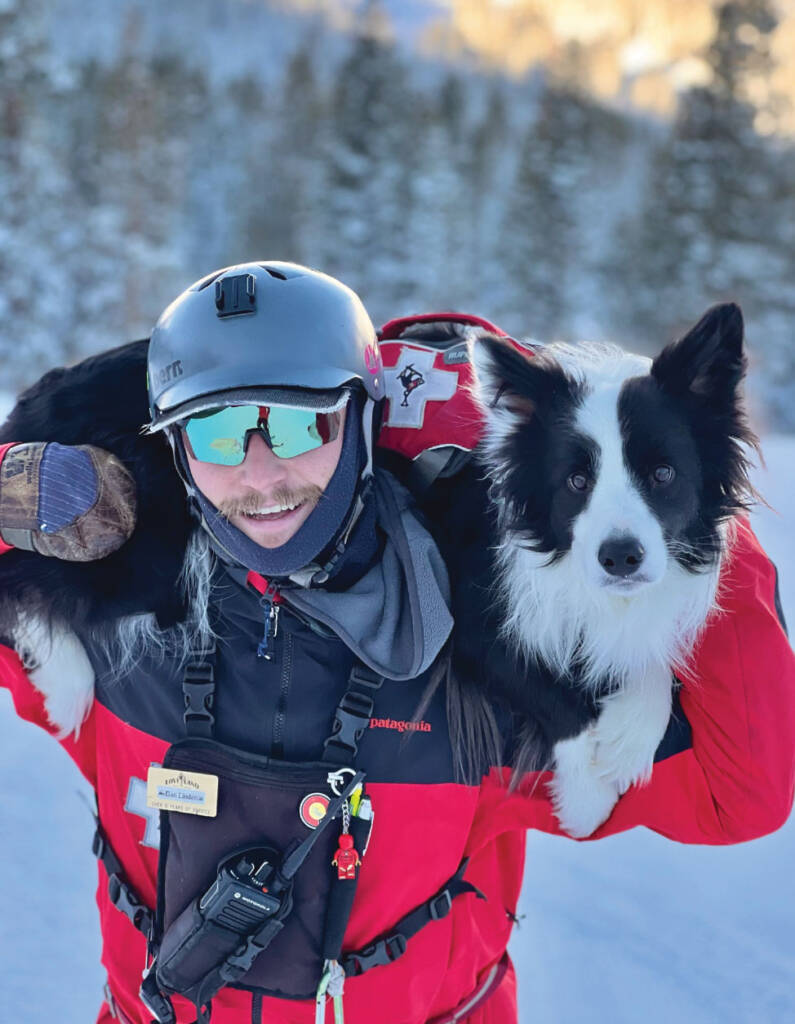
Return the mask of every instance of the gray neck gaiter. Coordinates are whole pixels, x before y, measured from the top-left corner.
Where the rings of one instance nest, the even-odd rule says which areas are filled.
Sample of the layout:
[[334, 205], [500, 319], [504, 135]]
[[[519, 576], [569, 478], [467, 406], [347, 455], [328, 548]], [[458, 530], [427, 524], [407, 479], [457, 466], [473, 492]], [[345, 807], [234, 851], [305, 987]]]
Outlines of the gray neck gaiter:
[[390, 474], [378, 470], [374, 478], [378, 528], [386, 536], [382, 554], [364, 574], [346, 590], [333, 592], [320, 588], [285, 589], [282, 593], [287, 603], [333, 630], [359, 658], [373, 670], [393, 680], [406, 680], [415, 678], [430, 667], [442, 649], [452, 629], [453, 620], [449, 610], [450, 597], [447, 571], [436, 544], [414, 514], [410, 495]]

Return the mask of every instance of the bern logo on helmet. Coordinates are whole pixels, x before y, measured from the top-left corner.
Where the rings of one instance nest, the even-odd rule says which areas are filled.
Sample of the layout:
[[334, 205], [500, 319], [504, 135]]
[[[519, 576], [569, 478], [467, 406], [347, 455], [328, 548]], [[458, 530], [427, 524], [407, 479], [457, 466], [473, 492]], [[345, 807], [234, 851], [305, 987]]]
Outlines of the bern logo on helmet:
[[256, 312], [256, 278], [251, 274], [240, 274], [220, 278], [215, 283], [215, 303], [218, 317], [221, 318]]
[[381, 359], [379, 347], [376, 343], [370, 343], [365, 349], [364, 356], [366, 366], [371, 375], [375, 375], [381, 370]]
[[158, 374], [158, 380], [160, 385], [164, 385], [173, 380], [184, 373], [181, 360], [176, 360], [160, 370]]
[[423, 428], [426, 404], [430, 401], [447, 401], [456, 393], [458, 382], [458, 370], [445, 370], [436, 364], [437, 357], [441, 360], [441, 352], [416, 346], [402, 346], [399, 357], [394, 366], [385, 368], [384, 377], [387, 397], [389, 401], [389, 411], [384, 425], [395, 427]]

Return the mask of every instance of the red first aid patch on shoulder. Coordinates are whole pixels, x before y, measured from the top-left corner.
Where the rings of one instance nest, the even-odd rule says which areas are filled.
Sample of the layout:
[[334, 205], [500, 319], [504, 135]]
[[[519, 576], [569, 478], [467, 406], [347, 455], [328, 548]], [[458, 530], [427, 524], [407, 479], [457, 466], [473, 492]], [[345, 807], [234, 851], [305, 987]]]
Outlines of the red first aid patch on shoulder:
[[[386, 399], [383, 421], [378, 445], [413, 460], [427, 450], [444, 447], [470, 451], [478, 444], [483, 431], [484, 417], [471, 392], [474, 377], [464, 336], [443, 350], [425, 340], [416, 330], [427, 323], [430, 333], [440, 323], [480, 329], [506, 338], [519, 349], [523, 347], [491, 322], [475, 315], [457, 312], [419, 314], [389, 321], [379, 331]], [[409, 328], [413, 329], [411, 336], [404, 336]]]
[[464, 342], [442, 351], [414, 341], [397, 339], [381, 342], [386, 399], [386, 404], [379, 445], [412, 459], [425, 450], [441, 446], [451, 446], [469, 451], [477, 444], [482, 431], [483, 417], [468, 391], [473, 378]]

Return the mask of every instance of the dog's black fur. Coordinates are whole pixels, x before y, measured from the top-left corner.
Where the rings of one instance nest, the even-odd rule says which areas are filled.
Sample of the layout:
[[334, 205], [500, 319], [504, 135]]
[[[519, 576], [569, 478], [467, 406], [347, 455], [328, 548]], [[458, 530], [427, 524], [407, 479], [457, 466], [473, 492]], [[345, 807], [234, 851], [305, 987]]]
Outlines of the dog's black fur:
[[[484, 477], [483, 458], [478, 447], [469, 463], [452, 478], [439, 480], [421, 498], [421, 507], [449, 570], [453, 612], [456, 625], [451, 642], [450, 715], [455, 750], [461, 754], [460, 766], [462, 777], [472, 781], [484, 754], [491, 764], [497, 754], [511, 766], [517, 779], [525, 772], [551, 766], [554, 743], [563, 736], [575, 736], [599, 715], [598, 699], [604, 692], [584, 689], [573, 677], [565, 681], [541, 663], [521, 657], [514, 644], [502, 638], [501, 628], [505, 613], [496, 585], [494, 547], [500, 533], [495, 506], [489, 495], [491, 483]], [[489, 749], [491, 705], [494, 701], [512, 716], [513, 726], [508, 748]]]
[[141, 427], [149, 421], [146, 375], [147, 340], [139, 340], [93, 357], [74, 366], [52, 370], [22, 394], [0, 431], [0, 443], [54, 441], [67, 445], [92, 444], [113, 452], [133, 474], [137, 488], [137, 523], [133, 535], [118, 551], [99, 561], [78, 564], [23, 551], [10, 551], [0, 558], [0, 591], [4, 595], [0, 613], [0, 632], [7, 638], [14, 625], [17, 607], [55, 625], [66, 625], [77, 631], [111, 623], [119, 617], [142, 612], [154, 612], [162, 628], [182, 620], [187, 613], [177, 585], [188, 538], [196, 525], [189, 512], [185, 491], [175, 471], [170, 449], [162, 434], [141, 435]]

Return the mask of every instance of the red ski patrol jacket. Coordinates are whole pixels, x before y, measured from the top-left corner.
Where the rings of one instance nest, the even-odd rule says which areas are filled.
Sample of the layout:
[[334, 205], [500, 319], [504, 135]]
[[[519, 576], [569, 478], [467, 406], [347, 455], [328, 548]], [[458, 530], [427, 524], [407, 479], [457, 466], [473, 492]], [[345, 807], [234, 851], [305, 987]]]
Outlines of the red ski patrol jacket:
[[[516, 1019], [516, 977], [506, 951], [523, 875], [526, 829], [560, 832], [547, 795], [548, 773], [533, 773], [509, 791], [505, 765], [491, 765], [476, 785], [455, 781], [441, 691], [415, 723], [414, 714], [426, 677], [402, 683], [387, 680], [378, 695], [357, 763], [365, 771], [376, 817], [342, 948], [355, 951], [390, 933], [397, 922], [436, 893], [468, 857], [465, 876], [487, 899], [466, 893], [409, 940], [403, 954], [346, 981], [344, 1003], [347, 1024], [441, 1024], [458, 1020], [476, 1024], [508, 1024]], [[679, 842], [717, 844], [746, 841], [778, 829], [789, 816], [795, 787], [795, 662], [779, 614], [776, 570], [743, 520], [724, 568], [720, 590], [721, 612], [712, 617], [697, 646], [648, 785], [629, 789], [591, 840], [642, 825]], [[323, 741], [354, 657], [339, 638], [324, 636], [285, 608], [280, 619], [279, 648], [266, 668], [255, 653], [261, 634], [260, 581], [231, 589], [223, 610], [229, 647], [219, 653], [217, 724], [224, 742], [268, 754], [278, 742], [285, 760], [307, 758]], [[178, 669], [142, 663], [114, 683], [103, 675], [99, 655], [90, 650], [97, 680], [88, 713], [79, 730], [57, 737], [97, 792], [100, 823], [131, 887], [146, 905], [154, 908], [158, 865], [157, 821], [146, 806], [143, 787], [149, 765], [161, 763], [169, 746], [179, 738], [184, 708]], [[151, 1017], [137, 997], [146, 944], [142, 935], [110, 901], [106, 868], [100, 864], [97, 896], [112, 1006], [102, 1006], [99, 1023], [149, 1024]], [[227, 987], [212, 999], [212, 1024], [313, 1024], [315, 1001], [288, 999]], [[11, 692], [18, 714], [57, 736], [65, 698], [27, 673], [16, 651], [0, 646], [0, 680]], [[179, 1024], [194, 1021], [196, 1011], [186, 1000], [173, 998]], [[86, 694], [77, 686], [71, 692], [76, 703]]]

